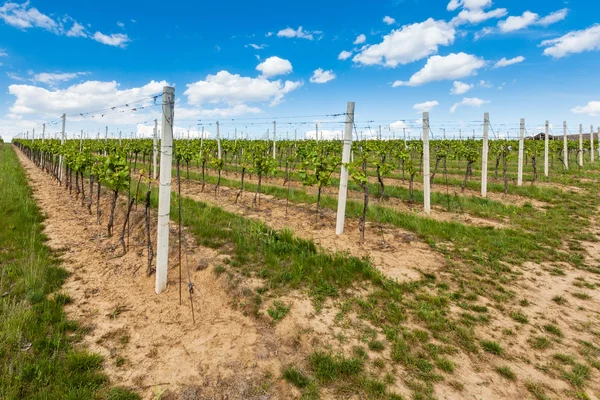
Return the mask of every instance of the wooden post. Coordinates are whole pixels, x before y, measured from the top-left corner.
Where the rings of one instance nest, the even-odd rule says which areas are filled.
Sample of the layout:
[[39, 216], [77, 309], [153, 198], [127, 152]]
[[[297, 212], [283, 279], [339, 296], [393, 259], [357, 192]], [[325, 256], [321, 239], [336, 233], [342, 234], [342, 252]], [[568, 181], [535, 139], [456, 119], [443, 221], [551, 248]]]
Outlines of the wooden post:
[[423, 144], [423, 181], [424, 203], [424, 210], [427, 215], [430, 215], [431, 211], [430, 198], [430, 160], [429, 137], [429, 131], [430, 127], [429, 120], [429, 112], [423, 112], [423, 138], [422, 136]]
[[518, 162], [518, 177], [517, 186], [522, 186], [523, 178], [523, 169], [524, 147], [524, 136], [525, 124], [525, 120], [523, 117], [520, 121], [520, 134], [519, 139]]
[[348, 180], [349, 174], [347, 165], [350, 161], [350, 157], [352, 140], [352, 135], [354, 119], [355, 102], [348, 102], [347, 107], [345, 129], [344, 136], [341, 171], [340, 176], [340, 182], [338, 196], [338, 202], [336, 224], [336, 235], [340, 235], [344, 233], [346, 203]]
[[485, 113], [484, 116], [483, 137], [482, 160], [481, 183], [481, 197], [487, 197], [487, 186], [488, 164], [488, 157], [489, 149], [488, 140], [489, 118], [489, 113]]
[[[61, 145], [64, 144], [66, 138], [65, 137], [66, 114], [63, 114], [61, 118], [62, 118], [61, 142]], [[63, 170], [63, 157], [64, 156], [60, 155], [59, 160], [59, 180], [60, 184], [62, 184]]]
[[159, 193], [158, 216], [157, 239], [156, 280], [155, 293], [160, 294], [165, 290], [167, 285], [169, 233], [172, 164], [173, 142], [174, 110], [175, 101], [174, 96], [175, 88], [166, 86], [163, 90], [163, 107], [160, 168], [160, 180]]

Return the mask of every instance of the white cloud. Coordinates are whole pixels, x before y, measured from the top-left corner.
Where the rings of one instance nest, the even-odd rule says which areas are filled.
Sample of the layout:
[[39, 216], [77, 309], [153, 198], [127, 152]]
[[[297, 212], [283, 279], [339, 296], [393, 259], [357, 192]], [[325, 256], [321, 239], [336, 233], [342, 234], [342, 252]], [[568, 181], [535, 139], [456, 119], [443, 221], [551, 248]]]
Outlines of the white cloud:
[[351, 57], [353, 53], [349, 51], [345, 51], [345, 50], [341, 52], [340, 53], [338, 56], [338, 60], [345, 60]]
[[568, 13], [568, 9], [566, 8], [554, 12], [542, 18], [538, 21], [538, 24], [543, 26], [547, 26], [563, 20], [565, 19]]
[[[80, 84], [73, 85], [65, 89], [47, 89], [33, 85], [17, 84], [9, 86], [9, 93], [17, 98], [9, 110], [13, 113], [19, 115], [37, 115], [48, 116], [54, 119], [58, 115], [65, 113], [73, 115], [101, 109], [108, 109], [112, 107], [135, 102], [148, 96], [146, 102], [135, 103], [137, 108], [152, 104], [151, 95], [162, 92], [163, 87], [169, 84], [164, 81], [160, 82], [152, 81], [143, 87], [120, 90], [117, 82], [86, 81]], [[133, 118], [140, 118], [134, 114]]]
[[84, 27], [80, 24], [74, 21], [73, 26], [64, 34], [68, 37], [88, 37], [88, 35]]
[[421, 23], [415, 23], [410, 25], [406, 25], [384, 36], [382, 43], [366, 46], [353, 59], [354, 62], [365, 65], [381, 65], [394, 68], [400, 64], [404, 65], [426, 57], [437, 52], [439, 46], [447, 46], [453, 43], [455, 36], [455, 30], [452, 25], [444, 21], [437, 21], [431, 18]]
[[7, 72], [6, 74], [10, 79], [18, 81], [25, 81], [26, 79], [21, 77], [18, 75], [12, 72]]
[[495, 69], [508, 66], [519, 63], [525, 61], [525, 57], [521, 56], [518, 56], [511, 59], [507, 59], [504, 57], [496, 63], [493, 67]]
[[484, 88], [492, 88], [493, 86], [494, 85], [490, 82], [484, 80], [480, 80], [479, 85], [480, 86]]
[[600, 115], [600, 101], [590, 101], [587, 105], [583, 106], [577, 106], [570, 111], [576, 114], [587, 114], [590, 116], [595, 117], [599, 115]]
[[300, 38], [309, 40], [313, 40], [314, 38], [313, 34], [317, 34], [321, 32], [311, 32], [303, 30], [303, 29], [302, 25], [296, 30], [288, 27], [288, 28], [279, 31], [277, 34], [278, 37], [293, 38]]
[[398, 121], [394, 122], [389, 125], [390, 129], [395, 130], [401, 130], [407, 128], [407, 126], [405, 122], [403, 121]]
[[130, 42], [128, 35], [124, 34], [116, 34], [106, 35], [100, 32], [96, 32], [93, 36], [93, 39], [100, 43], [112, 46], [119, 47], [123, 48], [127, 46], [128, 42]]
[[8, 55], [4, 50], [0, 50], [0, 57], [7, 57]]
[[263, 76], [267, 78], [279, 75], [283, 75], [288, 74], [292, 72], [292, 64], [288, 60], [275, 56], [273, 56], [268, 58], [257, 66], [256, 69], [263, 74]]
[[[318, 129], [319, 140], [327, 140], [342, 139], [345, 133], [341, 130], [336, 130]], [[305, 138], [314, 140], [316, 137], [316, 130], [309, 130], [304, 133]]]
[[301, 81], [288, 81], [282, 82], [281, 80], [271, 81], [262, 76], [255, 78], [247, 77], [243, 77], [237, 74], [232, 74], [227, 71], [223, 70], [214, 75], [209, 75], [203, 80], [187, 85], [187, 89], [184, 93], [188, 98], [188, 103], [199, 106], [205, 103], [217, 104], [222, 103], [232, 106], [249, 102], [264, 102], [269, 101], [272, 106], [280, 103], [284, 96], [303, 85]]
[[396, 23], [396, 20], [393, 18], [389, 16], [385, 16], [383, 19], [383, 22], [388, 25], [392, 25]]
[[477, 9], [481, 9], [486, 8], [492, 5], [492, 0], [451, 0], [447, 6], [447, 11], [454, 11], [460, 7], [471, 10]]
[[477, 24], [493, 18], [499, 18], [503, 17], [507, 14], [507, 10], [503, 8], [491, 10], [486, 12], [480, 9], [472, 9], [474, 10], [466, 9], [461, 11], [452, 21], [453, 24], [459, 25], [467, 23], [473, 24]]
[[435, 107], [439, 105], [438, 101], [433, 100], [435, 101], [429, 101], [422, 103], [418, 103], [413, 106], [413, 110], [414, 109], [421, 112], [428, 112]]
[[419, 86], [429, 82], [450, 79], [458, 79], [470, 76], [475, 75], [477, 70], [485, 66], [485, 61], [473, 55], [462, 53], [452, 53], [447, 56], [433, 56], [429, 58], [425, 66], [411, 77], [409, 81], [397, 81], [393, 83], [393, 87], [404, 86]]
[[366, 42], [366, 36], [364, 34], [360, 34], [355, 40], [353, 43], [355, 45], [357, 45], [362, 44]]
[[53, 85], [57, 83], [64, 82], [74, 79], [79, 76], [88, 74], [85, 72], [77, 72], [75, 73], [39, 73], [34, 75], [33, 79], [34, 81], [44, 83], [49, 85]]
[[124, 28], [125, 26], [125, 24], [123, 22], [119, 21], [116, 23], [120, 28]]
[[[97, 31], [94, 35], [89, 35], [84, 26], [67, 15], [62, 17], [54, 18], [40, 12], [37, 8], [31, 7], [29, 1], [20, 4], [7, 1], [4, 5], [0, 7], [0, 20], [3, 20], [6, 24], [22, 30], [26, 30], [32, 28], [38, 28], [43, 29], [58, 35], [63, 35], [69, 37], [78, 37], [91, 38], [101, 43], [113, 46], [124, 47], [130, 40], [127, 35], [119, 34], [115, 34], [107, 35]], [[70, 27], [66, 26], [71, 23]], [[123, 25], [119, 22], [119, 26]]]
[[465, 106], [476, 107], [476, 108], [480, 107], [485, 104], [489, 103], [489, 101], [484, 100], [477, 98], [462, 98], [464, 99], [460, 102], [455, 103], [450, 109], [450, 113], [454, 113], [460, 106]]
[[550, 14], [542, 18], [536, 13], [530, 11], [526, 11], [520, 16], [509, 16], [506, 20], [498, 22], [498, 27], [502, 33], [507, 33], [523, 29], [533, 25], [544, 26], [550, 25], [565, 19], [568, 13], [568, 9], [561, 9]]
[[475, 86], [473, 84], [469, 84], [459, 81], [454, 81], [453, 83], [453, 87], [451, 90], [451, 94], [459, 95], [463, 94], [467, 92]]
[[326, 71], [320, 68], [316, 69], [313, 74], [314, 75], [310, 78], [310, 82], [315, 83], [322, 84], [330, 81], [335, 79], [336, 77], [335, 73], [331, 70], [326, 70]]
[[572, 31], [559, 38], [543, 41], [540, 46], [547, 47], [542, 54], [556, 58], [561, 58], [566, 56], [569, 54], [575, 54], [589, 51], [600, 50], [600, 24], [596, 24], [584, 30]]
[[251, 43], [251, 44], [246, 45], [246, 47], [251, 47], [256, 50], [260, 50], [265, 48], [268, 46], [264, 44], [259, 45]]
[[30, 28], [41, 28], [57, 34], [59, 30], [59, 24], [52, 18], [38, 11], [38, 9], [29, 6], [29, 2], [27, 1], [21, 4], [15, 3], [8, 1], [0, 8], [0, 18], [7, 24], [23, 30]]

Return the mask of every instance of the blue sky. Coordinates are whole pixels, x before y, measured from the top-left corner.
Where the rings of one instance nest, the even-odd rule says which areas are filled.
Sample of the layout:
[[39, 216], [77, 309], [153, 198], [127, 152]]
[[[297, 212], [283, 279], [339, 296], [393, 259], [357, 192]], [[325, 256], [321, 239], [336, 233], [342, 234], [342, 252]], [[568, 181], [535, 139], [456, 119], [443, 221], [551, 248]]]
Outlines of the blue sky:
[[[176, 125], [179, 131], [198, 130], [199, 119], [207, 132], [214, 132], [214, 121], [220, 120], [224, 136], [236, 129], [258, 138], [278, 119], [280, 135], [297, 130], [301, 136], [314, 129], [315, 122], [332, 137], [342, 128], [341, 117], [328, 116], [345, 112], [347, 100], [356, 102], [357, 130], [367, 132], [381, 125], [386, 137], [405, 125], [416, 136], [422, 111], [430, 110], [432, 130], [436, 136], [445, 128], [448, 136], [458, 135], [458, 129], [480, 135], [483, 112], [489, 112], [494, 133], [516, 135], [520, 118], [526, 118], [528, 134], [540, 129], [548, 118], [556, 134], [562, 131], [562, 120], [568, 121], [569, 132], [600, 125], [600, 67], [600, 27], [598, 17], [600, 5], [590, 1], [437, 0], [321, 1], [284, 2], [274, 1], [175, 2], [167, 6], [157, 1], [103, 1], [100, 7], [91, 2], [59, 0], [33, 1], [26, 3], [6, 2], [0, 6], [0, 87], [0, 134], [6, 139], [26, 130], [40, 132], [42, 123], [55, 121], [63, 112], [67, 114], [67, 132], [74, 136], [82, 129], [94, 136], [109, 125], [109, 132], [148, 134], [159, 110], [150, 99], [167, 83], [176, 86]], [[140, 100], [136, 112], [132, 106], [94, 113]], [[50, 134], [60, 129], [56, 123], [47, 126]]]

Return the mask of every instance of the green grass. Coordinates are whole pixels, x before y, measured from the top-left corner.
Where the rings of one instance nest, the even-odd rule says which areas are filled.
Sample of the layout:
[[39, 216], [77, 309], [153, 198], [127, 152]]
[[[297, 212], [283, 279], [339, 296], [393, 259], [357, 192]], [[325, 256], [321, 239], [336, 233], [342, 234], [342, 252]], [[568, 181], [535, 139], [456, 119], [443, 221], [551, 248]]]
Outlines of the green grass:
[[106, 377], [102, 372], [103, 357], [78, 348], [72, 337], [79, 329], [76, 323], [67, 319], [62, 307], [70, 300], [66, 295], [48, 296], [59, 291], [67, 276], [59, 261], [44, 244], [46, 239], [42, 231], [43, 218], [33, 199], [25, 175], [13, 150], [10, 145], [2, 145], [0, 149], [0, 209], [2, 213], [0, 220], [0, 320], [0, 399], [11, 399], [139, 399], [137, 395], [121, 388], [111, 388]]
[[512, 380], [516, 380], [516, 375], [509, 366], [497, 366], [496, 368], [495, 366], [495, 371], [500, 375], [507, 379]]
[[280, 321], [287, 315], [290, 310], [290, 306], [284, 304], [279, 301], [275, 301], [271, 307], [267, 310], [267, 312], [271, 318], [275, 321]]
[[482, 348], [487, 352], [496, 355], [503, 355], [504, 351], [500, 344], [498, 342], [487, 340], [482, 340], [480, 343]]

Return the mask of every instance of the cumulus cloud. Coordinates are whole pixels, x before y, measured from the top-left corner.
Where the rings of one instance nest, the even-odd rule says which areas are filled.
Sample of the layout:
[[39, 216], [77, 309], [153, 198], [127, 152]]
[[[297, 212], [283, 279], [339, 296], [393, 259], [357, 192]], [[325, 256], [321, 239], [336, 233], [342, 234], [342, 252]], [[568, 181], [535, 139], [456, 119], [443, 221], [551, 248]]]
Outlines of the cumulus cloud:
[[65, 82], [77, 78], [78, 76], [87, 75], [87, 72], [63, 73], [48, 73], [44, 72], [42, 73], [38, 73], [33, 75], [33, 81], [38, 82], [44, 83], [50, 85], [54, 85], [58, 83]]
[[315, 34], [320, 34], [320, 31], [315, 31], [311, 32], [309, 31], [305, 31], [301, 25], [297, 30], [295, 30], [289, 27], [285, 29], [279, 31], [277, 34], [278, 37], [291, 38], [300, 38], [309, 40], [313, 40]]
[[222, 103], [230, 105], [242, 104], [252, 102], [270, 102], [271, 105], [275, 105], [281, 102], [285, 95], [302, 86], [302, 81], [293, 81], [269, 80], [262, 76], [255, 78], [247, 77], [243, 77], [237, 74], [232, 74], [227, 71], [223, 70], [214, 75], [209, 74], [206, 79], [187, 85], [187, 89], [184, 93], [187, 97], [189, 103], [198, 106], [206, 103], [217, 104]]
[[389, 16], [385, 16], [383, 19], [383, 22], [388, 25], [392, 25], [396, 23], [396, 20], [393, 18]]
[[4, 50], [0, 49], [0, 57], [7, 57], [8, 55]]
[[100, 43], [112, 46], [125, 47], [130, 40], [128, 36], [124, 34], [104, 34], [98, 31], [94, 35], [88, 34], [84, 26], [67, 15], [58, 18], [54, 18], [41, 12], [36, 8], [31, 6], [29, 1], [20, 4], [7, 1], [4, 5], [0, 7], [0, 20], [4, 21], [7, 25], [23, 30], [35, 28], [43, 29], [57, 35], [63, 35], [69, 37], [76, 37], [91, 38]]
[[267, 78], [279, 75], [283, 75], [288, 74], [292, 72], [292, 65], [290, 61], [276, 56], [267, 58], [264, 62], [259, 64], [256, 68], [263, 76]]
[[360, 34], [355, 40], [353, 43], [355, 45], [357, 45], [362, 44], [366, 42], [366, 36], [364, 34]]
[[522, 56], [518, 56], [511, 59], [506, 59], [504, 56], [502, 59], [495, 63], [496, 64], [492, 67], [495, 69], [508, 66], [519, 63], [523, 62], [526, 58]]
[[121, 28], [124, 28], [125, 26], [125, 24], [123, 22], [119, 21], [115, 24]]
[[413, 106], [413, 110], [414, 109], [421, 112], [428, 112], [435, 107], [439, 105], [438, 101], [433, 100], [435, 101], [429, 101], [421, 103], [418, 103]]
[[460, 102], [455, 103], [450, 109], [450, 113], [454, 113], [460, 106], [467, 106], [474, 107], [478, 108], [485, 104], [489, 103], [489, 101], [484, 100], [477, 98], [462, 98], [464, 99]]
[[314, 83], [321, 84], [328, 82], [335, 79], [336, 77], [335, 73], [331, 70], [324, 70], [320, 68], [316, 69], [313, 74], [314, 75], [310, 78], [310, 82]]
[[437, 53], [439, 46], [447, 46], [453, 44], [455, 37], [455, 30], [452, 25], [444, 21], [437, 21], [431, 18], [421, 23], [415, 23], [410, 25], [406, 25], [384, 36], [382, 43], [366, 46], [353, 58], [353, 62], [364, 65], [381, 65], [394, 68], [399, 65], [407, 64]]
[[582, 30], [570, 32], [559, 38], [543, 41], [540, 46], [545, 47], [543, 54], [549, 56], [556, 58], [561, 58], [571, 54], [575, 54], [590, 51], [600, 50], [600, 24], [595, 24], [589, 28]]
[[473, 84], [469, 84], [459, 81], [454, 81], [453, 83], [453, 87], [451, 90], [451, 94], [459, 95], [463, 94], [467, 92], [475, 86]]
[[256, 50], [260, 50], [265, 48], [268, 46], [264, 44], [259, 45], [252, 43], [249, 44], [245, 46], [247, 47], [251, 47]]
[[504, 17], [508, 13], [505, 8], [501, 8], [492, 10], [488, 11], [485, 11], [481, 9], [476, 9], [472, 10], [468, 9], [462, 10], [452, 21], [454, 24], [459, 25], [467, 23], [473, 24], [477, 24], [485, 21], [491, 19]]
[[447, 56], [433, 56], [429, 58], [425, 66], [411, 77], [409, 81], [395, 81], [392, 87], [405, 86], [419, 86], [429, 82], [451, 79], [458, 79], [474, 75], [476, 74], [477, 70], [483, 68], [486, 64], [484, 60], [473, 55], [462, 53], [452, 53]]
[[100, 32], [96, 32], [93, 36], [94, 40], [100, 43], [112, 46], [119, 47], [123, 48], [127, 46], [128, 42], [130, 42], [128, 35], [124, 34], [116, 34], [106, 35]]
[[407, 128], [407, 126], [405, 122], [403, 121], [396, 121], [392, 123], [389, 126], [391, 130], [401, 130]]
[[524, 29], [530, 26], [547, 26], [565, 19], [568, 13], [568, 9], [565, 8], [554, 12], [542, 18], [540, 18], [539, 14], [529, 11], [525, 11], [521, 16], [510, 16], [506, 20], [498, 22], [498, 27], [502, 33], [506, 33]]
[[345, 60], [351, 57], [353, 53], [349, 51], [345, 51], [345, 50], [341, 52], [340, 52], [338, 56], [338, 60]]
[[574, 107], [571, 111], [576, 114], [586, 114], [593, 117], [597, 117], [600, 113], [600, 101], [590, 101], [587, 105]]
[[[343, 130], [336, 130], [318, 129], [319, 140], [334, 140], [343, 138], [344, 134]], [[309, 130], [304, 133], [304, 138], [311, 140], [315, 140], [317, 132], [316, 130]]]
[[461, 7], [465, 9], [481, 9], [486, 8], [492, 5], [492, 0], [451, 0], [447, 6], [447, 11], [454, 11]]

